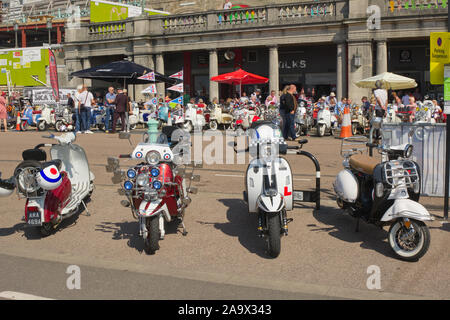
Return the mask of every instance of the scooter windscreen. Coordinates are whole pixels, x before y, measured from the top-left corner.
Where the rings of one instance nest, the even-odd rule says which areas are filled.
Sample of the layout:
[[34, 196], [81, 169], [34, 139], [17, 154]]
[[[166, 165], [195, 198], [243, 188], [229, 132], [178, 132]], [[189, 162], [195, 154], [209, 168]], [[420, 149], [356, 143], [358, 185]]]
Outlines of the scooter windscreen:
[[268, 121], [260, 121], [255, 124], [249, 131], [249, 149], [250, 153], [253, 157], [262, 158], [269, 158], [278, 157], [279, 154], [286, 154], [287, 150], [287, 145], [282, 135], [281, 130], [279, 126], [276, 122]]

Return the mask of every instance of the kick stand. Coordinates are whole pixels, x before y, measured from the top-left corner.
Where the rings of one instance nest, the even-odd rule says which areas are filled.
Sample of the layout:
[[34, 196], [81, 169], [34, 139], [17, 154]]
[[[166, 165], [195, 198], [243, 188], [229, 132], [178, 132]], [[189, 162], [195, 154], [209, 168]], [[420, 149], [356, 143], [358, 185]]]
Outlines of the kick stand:
[[183, 236], [187, 236], [188, 233], [184, 223], [183, 218], [180, 219], [180, 224], [178, 225], [181, 225], [183, 229], [182, 234]]
[[84, 201], [83, 199], [82, 201], [81, 201], [84, 207], [86, 212], [86, 216], [91, 216], [91, 214], [90, 214]]

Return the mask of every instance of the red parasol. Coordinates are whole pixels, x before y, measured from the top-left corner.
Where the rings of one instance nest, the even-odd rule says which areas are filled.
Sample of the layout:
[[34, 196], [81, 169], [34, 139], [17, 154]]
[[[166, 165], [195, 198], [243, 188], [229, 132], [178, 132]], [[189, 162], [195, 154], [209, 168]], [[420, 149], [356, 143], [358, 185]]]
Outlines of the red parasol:
[[244, 85], [251, 84], [259, 84], [266, 83], [270, 80], [264, 77], [247, 72], [242, 69], [240, 69], [233, 72], [224, 74], [211, 78], [211, 81], [215, 81], [215, 82], [228, 84], [235, 85], [240, 85], [240, 92], [242, 92], [241, 88], [243, 83]]

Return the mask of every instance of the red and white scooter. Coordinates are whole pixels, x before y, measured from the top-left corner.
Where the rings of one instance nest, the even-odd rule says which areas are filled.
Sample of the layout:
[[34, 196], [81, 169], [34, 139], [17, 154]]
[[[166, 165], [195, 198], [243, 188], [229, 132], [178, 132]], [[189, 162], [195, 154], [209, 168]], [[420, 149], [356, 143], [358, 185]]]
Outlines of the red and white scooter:
[[[20, 198], [26, 198], [24, 221], [30, 226], [39, 228], [43, 236], [49, 236], [63, 220], [80, 212], [84, 207], [87, 211], [86, 202], [93, 192], [95, 175], [90, 171], [87, 158], [83, 148], [73, 143], [75, 139], [75, 134], [71, 132], [58, 136], [51, 135], [44, 138], [56, 139], [59, 144], [39, 144], [35, 148], [26, 150], [22, 152], [23, 161], [16, 167], [13, 177], [8, 180], [0, 180], [0, 196], [7, 196], [13, 193], [15, 187]], [[47, 161], [47, 153], [41, 148], [50, 147], [51, 161]]]

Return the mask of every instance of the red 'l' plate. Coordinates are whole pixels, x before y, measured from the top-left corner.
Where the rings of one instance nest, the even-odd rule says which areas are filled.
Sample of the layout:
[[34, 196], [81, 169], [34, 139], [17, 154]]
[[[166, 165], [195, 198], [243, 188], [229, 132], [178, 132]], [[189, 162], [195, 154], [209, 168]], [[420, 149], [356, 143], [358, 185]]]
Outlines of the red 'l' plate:
[[289, 193], [288, 188], [286, 185], [284, 188], [284, 196], [288, 196], [292, 195], [292, 192], [290, 192]]

